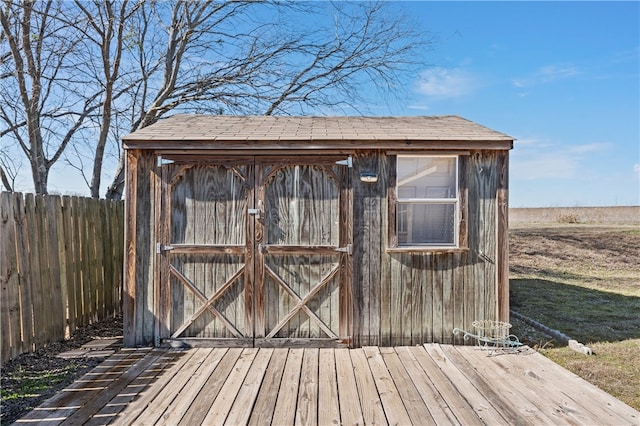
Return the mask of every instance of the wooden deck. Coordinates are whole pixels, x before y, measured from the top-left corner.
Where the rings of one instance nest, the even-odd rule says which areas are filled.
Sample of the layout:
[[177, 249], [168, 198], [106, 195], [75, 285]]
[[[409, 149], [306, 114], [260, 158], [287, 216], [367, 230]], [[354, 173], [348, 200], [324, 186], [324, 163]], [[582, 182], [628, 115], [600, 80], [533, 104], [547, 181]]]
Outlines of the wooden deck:
[[111, 357], [87, 375], [21, 419], [17, 423], [98, 425], [103, 424], [230, 425], [253, 424], [289, 425], [368, 424], [429, 425], [457, 424], [462, 425], [490, 424], [533, 425], [551, 424], [590, 425], [640, 425], [640, 413], [530, 349], [518, 353], [490, 356], [478, 348], [429, 344], [424, 346], [385, 348], [339, 349], [205, 348], [182, 350], [169, 349], [123, 350]]

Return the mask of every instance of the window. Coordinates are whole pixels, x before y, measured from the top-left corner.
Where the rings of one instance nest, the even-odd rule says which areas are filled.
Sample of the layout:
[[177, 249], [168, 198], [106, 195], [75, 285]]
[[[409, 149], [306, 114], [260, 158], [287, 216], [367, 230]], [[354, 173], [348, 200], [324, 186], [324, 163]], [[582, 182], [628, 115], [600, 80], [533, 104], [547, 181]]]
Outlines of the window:
[[421, 246], [427, 248], [455, 248], [459, 246], [460, 201], [458, 176], [459, 157], [452, 155], [396, 155], [395, 204], [389, 207], [395, 210], [395, 238], [390, 239], [397, 242], [397, 247]]

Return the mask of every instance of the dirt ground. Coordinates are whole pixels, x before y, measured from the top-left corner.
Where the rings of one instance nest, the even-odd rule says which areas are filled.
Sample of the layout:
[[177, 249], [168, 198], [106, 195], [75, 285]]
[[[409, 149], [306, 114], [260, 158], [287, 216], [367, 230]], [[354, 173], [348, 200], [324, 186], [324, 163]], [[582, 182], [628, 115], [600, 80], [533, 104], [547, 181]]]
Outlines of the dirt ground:
[[511, 228], [509, 240], [510, 264], [510, 278], [527, 277], [539, 277], [560, 278], [564, 281], [580, 286], [618, 292], [630, 295], [640, 296], [640, 228], [635, 226], [565, 225], [536, 227], [523, 225]]
[[63, 359], [56, 356], [57, 354], [79, 348], [84, 344], [95, 339], [117, 337], [122, 336], [123, 330], [122, 317], [115, 317], [89, 325], [75, 331], [70, 339], [64, 342], [58, 342], [32, 353], [23, 354], [2, 365], [1, 372], [1, 406], [0, 421], [2, 425], [9, 425], [45, 400], [66, 387], [103, 361], [101, 358], [81, 358]]

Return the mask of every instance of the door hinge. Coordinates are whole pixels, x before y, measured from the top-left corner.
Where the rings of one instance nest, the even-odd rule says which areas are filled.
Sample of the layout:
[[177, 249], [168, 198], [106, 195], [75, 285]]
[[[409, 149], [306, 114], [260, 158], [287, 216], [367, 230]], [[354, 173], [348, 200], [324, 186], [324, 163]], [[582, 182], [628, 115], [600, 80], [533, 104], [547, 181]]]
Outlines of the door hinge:
[[161, 167], [161, 166], [175, 163], [175, 161], [170, 159], [163, 158], [162, 156], [158, 156], [157, 159], [157, 167]]
[[343, 165], [349, 167], [347, 168], [352, 168], [353, 166], [353, 159], [350, 155], [348, 158], [344, 160], [336, 161], [335, 165], [336, 164], [339, 165]]
[[156, 243], [156, 252], [157, 254], [161, 254], [164, 251], [169, 251], [174, 249], [174, 247], [170, 246], [166, 246], [161, 243]]
[[340, 252], [349, 253], [347, 254], [352, 255], [352, 244], [348, 244], [347, 246], [343, 247], [336, 248], [335, 251]]

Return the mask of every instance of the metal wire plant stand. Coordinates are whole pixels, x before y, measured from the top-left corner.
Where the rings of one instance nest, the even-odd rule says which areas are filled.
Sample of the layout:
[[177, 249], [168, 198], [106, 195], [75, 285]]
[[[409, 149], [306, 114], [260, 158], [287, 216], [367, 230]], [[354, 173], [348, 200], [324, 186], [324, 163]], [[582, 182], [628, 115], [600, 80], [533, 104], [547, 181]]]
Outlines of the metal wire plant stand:
[[472, 322], [475, 332], [471, 332], [458, 328], [454, 328], [453, 333], [455, 335], [462, 333], [465, 341], [471, 338], [475, 339], [477, 346], [484, 350], [488, 350], [490, 356], [499, 352], [518, 352], [518, 348], [523, 345], [516, 336], [508, 332], [512, 326], [510, 323], [491, 320], [477, 320]]

